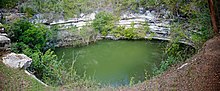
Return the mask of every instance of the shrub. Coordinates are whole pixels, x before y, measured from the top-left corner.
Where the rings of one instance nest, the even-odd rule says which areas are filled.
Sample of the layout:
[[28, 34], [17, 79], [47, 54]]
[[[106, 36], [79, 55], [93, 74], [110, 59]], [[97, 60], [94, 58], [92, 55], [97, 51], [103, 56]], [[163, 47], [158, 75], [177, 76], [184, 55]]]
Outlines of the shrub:
[[54, 85], [58, 85], [62, 84], [61, 77], [62, 74], [61, 73], [63, 69], [62, 67], [64, 67], [62, 63], [62, 61], [58, 60], [57, 56], [55, 55], [53, 51], [49, 50], [48, 50], [44, 53], [41, 52], [36, 50], [33, 50], [29, 48], [28, 48], [23, 51], [24, 53], [25, 54], [32, 58], [33, 61], [31, 65], [28, 69], [30, 71], [34, 73], [36, 77], [37, 77], [47, 84]]
[[175, 63], [176, 63], [176, 59], [177, 60], [175, 57], [171, 56], [168, 57], [168, 58], [163, 61], [162, 60], [160, 64], [158, 68], [155, 64], [153, 70], [153, 75], [157, 75], [160, 74], [165, 71], [171, 66]]
[[15, 22], [11, 24], [10, 23], [6, 29], [7, 32], [9, 36], [13, 43], [14, 42], [18, 42], [23, 41], [21, 39], [22, 33], [29, 29], [29, 28], [33, 26], [33, 24], [32, 24], [26, 20], [19, 20]]
[[188, 58], [192, 56], [195, 52], [195, 49], [193, 47], [178, 43], [170, 43], [172, 44], [168, 44], [165, 52], [165, 59], [160, 63], [159, 67], [154, 66], [156, 67], [153, 70], [153, 74], [155, 75], [160, 74], [165, 71], [171, 66], [179, 62], [184, 61]]
[[48, 41], [47, 38], [47, 36], [50, 36], [49, 32], [50, 31], [45, 28], [46, 27], [40, 26], [36, 26], [38, 27], [33, 26], [31, 27], [27, 30], [23, 32], [21, 37], [20, 37], [22, 42], [23, 42], [28, 45], [29, 45], [29, 47], [33, 48], [40, 49], [46, 46], [46, 42]]
[[149, 26], [146, 24], [143, 25], [143, 27], [137, 28], [134, 27], [134, 21], [133, 23], [132, 21], [131, 26], [130, 28], [125, 28], [125, 26], [118, 26], [114, 28], [112, 28], [114, 29], [110, 31], [110, 34], [114, 35], [116, 37], [124, 37], [128, 39], [140, 38], [144, 38], [146, 36], [146, 32], [149, 31]]
[[80, 36], [82, 39], [83, 44], [89, 45], [88, 44], [90, 43], [88, 42], [95, 41], [96, 40], [97, 32], [93, 30], [90, 26], [85, 26], [78, 31]]
[[[10, 25], [10, 27], [8, 27], [7, 31], [9, 35], [10, 39], [11, 37], [12, 42], [21, 42], [29, 47], [33, 49], [44, 51], [48, 49], [45, 49], [47, 42], [49, 42], [52, 36], [52, 31], [48, 28], [46, 28], [46, 26], [38, 24], [39, 25], [34, 25], [29, 22], [26, 20], [18, 20], [18, 21]], [[19, 51], [21, 51], [20, 49]]]
[[12, 42], [14, 42], [11, 47], [13, 52], [19, 53], [23, 53], [32, 58], [33, 61], [31, 65], [28, 69], [28, 70], [33, 72], [36, 76], [48, 84], [57, 85], [61, 83], [61, 71], [63, 66], [61, 65], [61, 61], [58, 60], [57, 57], [51, 49], [50, 51], [51, 46], [48, 47], [48, 43], [54, 40], [51, 39], [55, 36], [52, 36], [52, 30], [56, 30], [56, 28], [54, 28], [50, 29], [43, 25], [34, 25], [29, 22], [25, 20], [18, 20], [17, 22], [10, 24], [9, 23], [8, 32], [9, 36], [12, 40]]
[[0, 8], [14, 8], [12, 7], [16, 6], [16, 4], [17, 4], [19, 0], [1, 0], [0, 3]]
[[[53, 42], [56, 37], [51, 34], [56, 35], [56, 32], [57, 28], [55, 27], [50, 28], [50, 29], [43, 25], [34, 25], [25, 20], [20, 20], [16, 22], [8, 26], [9, 31], [8, 29], [9, 37], [13, 38], [12, 50], [13, 52], [22, 53], [23, 53], [32, 58], [32, 63], [28, 70], [32, 72], [36, 77], [40, 79], [47, 84], [54, 86], [70, 84], [74, 84], [76, 86], [95, 86], [96, 83], [94, 81], [86, 79], [87, 78], [82, 78], [77, 75], [75, 71], [72, 66], [70, 69], [66, 69], [63, 61], [58, 59], [57, 57], [51, 49], [52, 47], [47, 45], [49, 42]], [[85, 39], [85, 43], [86, 42], [96, 33], [89, 27], [83, 27], [79, 32], [81, 37]], [[88, 34], [92, 34], [89, 37]], [[74, 63], [76, 60], [75, 58]]]
[[112, 34], [116, 37], [119, 38], [117, 37], [122, 37], [123, 36], [123, 32], [125, 29], [125, 27], [123, 26], [119, 26], [115, 28], [111, 31], [110, 30], [110, 34]]
[[104, 12], [99, 12], [95, 17], [94, 21], [93, 21], [92, 25], [95, 30], [100, 32], [100, 33], [105, 36], [109, 33], [108, 32], [112, 30], [114, 26], [114, 22], [116, 18], [110, 13]]
[[15, 42], [17, 43], [12, 43], [11, 47], [11, 51], [15, 52], [16, 53], [22, 53], [24, 49], [29, 48], [28, 45], [27, 45], [22, 42]]
[[137, 37], [137, 34], [135, 32], [135, 28], [128, 28], [124, 30], [123, 33], [124, 37], [129, 38], [127, 39], [131, 39]]

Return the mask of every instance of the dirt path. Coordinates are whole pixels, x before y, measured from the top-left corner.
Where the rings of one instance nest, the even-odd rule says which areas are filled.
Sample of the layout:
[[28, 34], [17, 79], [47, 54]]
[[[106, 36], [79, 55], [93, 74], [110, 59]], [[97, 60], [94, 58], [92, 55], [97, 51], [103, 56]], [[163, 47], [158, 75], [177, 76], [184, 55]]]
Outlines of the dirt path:
[[138, 84], [130, 88], [119, 89], [122, 91], [172, 91], [177, 91], [175, 90], [182, 91], [220, 91], [220, 36], [211, 39], [206, 42], [200, 52], [184, 63], [183, 64], [179, 64], [177, 67], [173, 67], [163, 74], [150, 80], [140, 84]]

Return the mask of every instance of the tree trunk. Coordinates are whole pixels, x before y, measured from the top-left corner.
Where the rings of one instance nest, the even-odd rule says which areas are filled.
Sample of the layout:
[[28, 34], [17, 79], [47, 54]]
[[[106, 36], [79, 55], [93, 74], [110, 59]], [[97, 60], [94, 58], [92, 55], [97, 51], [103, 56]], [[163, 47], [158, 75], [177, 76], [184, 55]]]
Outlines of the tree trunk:
[[214, 6], [213, 0], [208, 0], [210, 12], [211, 19], [214, 31], [214, 33], [218, 34], [218, 29], [217, 24], [215, 11]]

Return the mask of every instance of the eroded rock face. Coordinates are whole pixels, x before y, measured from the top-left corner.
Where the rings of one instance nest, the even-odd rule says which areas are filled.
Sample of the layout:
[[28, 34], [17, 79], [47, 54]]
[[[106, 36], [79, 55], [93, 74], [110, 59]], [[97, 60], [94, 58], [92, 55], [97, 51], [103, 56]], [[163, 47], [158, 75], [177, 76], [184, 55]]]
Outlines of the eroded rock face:
[[9, 54], [4, 57], [3, 58], [3, 63], [10, 67], [14, 68], [18, 69], [16, 68], [21, 68], [25, 69], [31, 65], [32, 61], [32, 59], [27, 56], [23, 54], [19, 54], [11, 53]]

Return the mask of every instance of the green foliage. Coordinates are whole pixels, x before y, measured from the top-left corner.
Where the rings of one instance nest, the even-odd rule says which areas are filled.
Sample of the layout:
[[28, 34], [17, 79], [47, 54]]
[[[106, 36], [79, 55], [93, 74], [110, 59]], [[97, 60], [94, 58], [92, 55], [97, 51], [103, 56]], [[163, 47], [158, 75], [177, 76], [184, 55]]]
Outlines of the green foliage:
[[[114, 14], [119, 16], [123, 11], [131, 11], [138, 12], [138, 8], [142, 7], [144, 8], [160, 6], [162, 4], [166, 4], [167, 7], [171, 9], [176, 9], [179, 7], [176, 7], [179, 2], [171, 0], [104, 0], [106, 1], [100, 0], [74, 0], [76, 1], [70, 0], [59, 0], [61, 1], [53, 0], [27, 0], [26, 2], [21, 5], [20, 4], [21, 10], [21, 11], [26, 13], [30, 16], [35, 14], [38, 13], [46, 14], [45, 17], [47, 19], [51, 19], [60, 18], [58, 17], [63, 16], [67, 19], [70, 18], [75, 17], [81, 13], [88, 13], [92, 11], [99, 10], [112, 10]], [[52, 16], [48, 14], [53, 14]]]
[[117, 38], [122, 37], [124, 35], [123, 32], [125, 29], [125, 27], [123, 26], [119, 26], [115, 28], [111, 31], [110, 30], [110, 34], [112, 34]]
[[35, 12], [32, 8], [28, 7], [22, 7], [21, 6], [20, 11], [26, 13], [27, 18], [28, 17], [32, 17], [35, 13], [36, 15], [36, 10]]
[[44, 27], [46, 26], [38, 25], [37, 27], [35, 26], [30, 27], [30, 28], [22, 33], [22, 35], [20, 35], [21, 37], [20, 36], [21, 40], [19, 40], [23, 42], [28, 45], [29, 45], [29, 47], [38, 49], [42, 50], [42, 48], [46, 46], [46, 42], [49, 40], [46, 38], [51, 36], [51, 35], [50, 31], [46, 28]]
[[146, 32], [150, 32], [150, 30], [148, 22], [144, 22], [143, 26], [143, 30]]
[[185, 44], [175, 43], [170, 43], [169, 45], [168, 43], [165, 53], [166, 55], [164, 56], [166, 56], [164, 60], [162, 61], [161, 62], [158, 68], [156, 65], [153, 69], [153, 75], [157, 75], [160, 74], [165, 71], [171, 66], [182, 61], [184, 61], [188, 58], [192, 56], [195, 52], [196, 50], [190, 46], [184, 45]]
[[154, 8], [158, 7], [161, 3], [161, 0], [140, 0], [140, 5], [145, 8]]
[[128, 28], [123, 31], [123, 36], [129, 39], [136, 38], [137, 36], [138, 35], [134, 32], [137, 30], [133, 27], [132, 28]]
[[168, 56], [168, 58], [166, 60], [162, 61], [161, 62], [158, 68], [155, 64], [153, 70], [153, 75], [157, 75], [160, 74], [165, 71], [171, 66], [176, 63], [178, 63], [176, 61], [178, 60], [176, 58], [172, 56]]
[[[88, 78], [86, 77], [86, 73], [82, 74], [84, 75], [82, 76], [77, 75], [77, 74], [74, 68], [74, 65], [77, 60], [78, 56], [80, 55], [80, 51], [76, 52], [74, 50], [74, 54], [72, 60], [71, 67], [66, 69], [62, 71], [62, 78], [63, 86], [64, 86], [71, 89], [72, 88], [82, 87], [85, 88], [97, 88], [101, 85], [95, 81], [93, 80], [95, 79]], [[61, 66], [64, 67], [64, 66], [65, 65]]]
[[193, 39], [187, 38], [188, 39], [194, 42], [196, 45], [197, 46], [201, 45], [201, 44], [212, 36], [214, 35], [212, 34], [214, 33], [210, 32], [212, 30], [211, 25], [209, 12], [208, 3], [206, 0], [193, 0], [189, 1], [169, 0], [163, 0], [164, 4], [169, 6], [168, 9], [176, 9], [172, 11], [175, 13], [180, 13], [178, 14], [183, 15], [187, 17], [189, 17], [185, 20], [181, 21], [174, 25], [179, 25], [179, 31], [182, 31], [181, 35], [185, 33], [184, 38], [189, 37], [189, 34], [186, 34], [187, 31], [183, 31], [183, 30], [187, 30], [191, 32], [192, 38]]
[[134, 21], [133, 23], [132, 21], [131, 26], [130, 28], [125, 28], [125, 26], [118, 26], [111, 30], [110, 33], [111, 35], [112, 33], [115, 37], [120, 38], [118, 37], [123, 37], [129, 39], [144, 38], [146, 36], [146, 32], [149, 31], [149, 27], [146, 23], [146, 26], [144, 23], [143, 27], [137, 28], [134, 27], [135, 23], [134, 25]]
[[128, 39], [138, 38], [138, 34], [137, 29], [133, 27], [131, 28], [125, 28], [124, 26], [121, 26], [114, 28], [110, 33], [114, 35], [115, 37], [119, 38], [120, 37], [124, 37]]
[[42, 52], [33, 50], [31, 49], [26, 49], [25, 48], [24, 53], [27, 55], [32, 58], [33, 61], [31, 65], [28, 69], [33, 72], [36, 76], [47, 84], [55, 85], [59, 85], [62, 84], [61, 77], [62, 73], [61, 73], [63, 69], [62, 67], [63, 67], [62, 61], [59, 61], [57, 57], [54, 53], [53, 51], [49, 50], [48, 50], [43, 54]]
[[102, 35], [106, 36], [108, 33], [108, 32], [112, 30], [114, 26], [115, 18], [111, 13], [105, 12], [99, 12], [95, 17], [95, 19], [92, 24], [93, 28], [97, 31], [99, 31]]
[[[58, 0], [60, 1], [54, 0], [28, 0], [21, 5], [20, 6], [22, 12], [26, 13], [31, 16], [35, 14], [42, 13], [40, 14], [45, 14], [44, 17], [46, 19], [55, 20], [53, 19], [60, 18], [61, 15], [62, 16], [66, 19], [75, 17], [81, 13], [87, 13], [94, 10], [99, 7], [97, 5], [102, 1], [100, 0]], [[53, 15], [50, 15], [51, 14]]]
[[12, 40], [12, 42], [14, 42], [11, 47], [13, 52], [19, 53], [23, 53], [27, 55], [32, 58], [33, 61], [29, 70], [33, 72], [37, 77], [41, 79], [48, 84], [50, 84], [57, 85], [61, 83], [61, 75], [60, 70], [62, 70], [62, 66], [60, 62], [54, 54], [53, 51], [50, 50], [51, 46], [48, 47], [48, 43], [51, 42], [52, 39], [50, 38], [53, 38], [51, 29], [52, 30], [57, 30], [54, 28], [55, 29], [52, 28], [50, 29], [43, 25], [34, 25], [29, 22], [25, 20], [18, 20], [17, 22], [10, 24], [9, 23], [8, 32], [9, 36]]
[[[82, 86], [89, 87], [97, 85], [99, 85], [90, 79], [79, 77], [76, 73], [73, 67], [74, 65], [69, 69], [66, 69], [63, 60], [58, 60], [57, 56], [53, 53], [55, 52], [51, 50], [52, 46], [48, 46], [48, 44], [52, 43], [54, 38], [56, 39], [56, 36], [52, 36], [52, 35], [56, 35], [57, 27], [51, 27], [50, 29], [43, 25], [34, 25], [24, 20], [21, 20], [9, 25], [7, 33], [11, 34], [9, 36], [12, 40], [14, 43], [12, 45], [12, 51], [15, 52], [19, 53], [23, 53], [32, 58], [33, 61], [31, 65], [28, 69], [30, 71], [34, 73], [36, 77], [37, 77], [47, 84], [54, 86], [63, 85], [67, 85], [72, 84], [75, 86]], [[88, 26], [83, 28], [79, 31], [77, 31], [82, 39], [87, 43], [97, 34], [93, 31], [91, 27]], [[76, 60], [76, 57], [73, 61], [73, 65]]]
[[204, 28], [203, 28], [200, 30], [198, 31], [200, 32], [192, 33], [192, 39], [194, 42], [195, 43], [198, 45], [202, 45], [203, 41], [204, 42], [213, 36], [212, 30], [209, 30], [208, 28], [208, 30]]
[[15, 42], [17, 43], [12, 43], [11, 47], [11, 51], [15, 52], [16, 53], [22, 53], [24, 49], [29, 48], [28, 45], [27, 45], [22, 42], [17, 42], [19, 43]]
[[83, 44], [87, 44], [88, 46], [89, 42], [94, 41], [96, 41], [97, 32], [93, 30], [94, 29], [90, 26], [84, 26], [83, 28], [78, 31], [80, 37], [82, 38]]
[[[172, 39], [170, 44], [168, 46], [167, 44], [165, 59], [160, 65], [160, 67], [154, 72], [157, 74], [159, 74], [168, 69], [168, 67], [173, 65], [174, 64], [185, 60], [193, 55], [196, 51], [196, 49], [199, 49], [203, 43], [211, 37], [213, 36], [212, 30], [209, 13], [209, 8], [206, 6], [208, 5], [207, 1], [198, 0], [186, 1], [188, 2], [182, 1], [175, 1], [175, 0], [172, 2], [168, 0], [165, 3], [165, 4], [172, 3], [167, 7], [171, 9], [171, 7], [176, 7], [176, 8], [172, 10], [174, 13], [178, 13], [187, 17], [185, 20], [177, 19], [179, 20], [176, 24], [175, 22], [171, 28], [171, 37]], [[191, 47], [183, 45], [178, 43], [178, 42], [183, 39], [184, 39], [189, 42], [194, 43], [194, 45], [195, 49]], [[169, 61], [172, 60], [174, 61]]]
[[130, 79], [129, 86], [133, 86], [134, 84], [134, 79], [136, 78], [132, 77]]
[[68, 28], [68, 32], [69, 31], [74, 35], [78, 37], [78, 39], [73, 42], [73, 46], [80, 46], [87, 45], [91, 42], [95, 42], [96, 40], [97, 34], [98, 36], [98, 31], [95, 31], [93, 27], [92, 26], [87, 24], [88, 25], [83, 26], [82, 28], [78, 28], [74, 26], [75, 27], [72, 27]]
[[[10, 68], [3, 63], [1, 58], [0, 67], [1, 79], [4, 79], [0, 81], [5, 84], [1, 86], [1, 91], [47, 91], [44, 89], [48, 87], [46, 87], [37, 81], [37, 80], [25, 73], [25, 71], [20, 69], [16, 69]], [[27, 83], [29, 84], [26, 84]]]
[[173, 57], [177, 60], [180, 61], [184, 61], [188, 58], [192, 56], [195, 52], [196, 51], [194, 47], [193, 49], [193, 47], [178, 43], [170, 43], [172, 44], [168, 44], [166, 51], [167, 52], [165, 52], [168, 57], [169, 59], [169, 57]]
[[0, 8], [8, 8], [6, 9], [10, 8], [14, 8], [12, 7], [16, 6], [16, 4], [17, 4], [19, 0], [0, 0]]
[[44, 13], [57, 12], [57, 13], [61, 12], [61, 2], [59, 2], [56, 0], [27, 0], [26, 2], [21, 5], [20, 4], [21, 10], [21, 11], [29, 14]]
[[192, 40], [196, 45], [197, 47], [201, 47], [202, 44], [209, 39], [214, 35], [211, 23], [209, 12], [208, 10], [206, 10], [202, 11], [203, 12], [197, 14], [196, 17], [197, 18], [193, 18], [189, 20], [189, 23], [190, 27], [195, 28], [193, 29], [197, 31], [194, 32], [192, 30], [191, 34], [192, 36]]
[[94, 87], [94, 88], [99, 85], [99, 84], [91, 79], [84, 78], [77, 75], [75, 70], [74, 69], [74, 64], [77, 60], [78, 54], [75, 54], [73, 59], [72, 66], [68, 69], [67, 70], [64, 64], [65, 61], [63, 60], [59, 60], [52, 50], [50, 49], [43, 53], [38, 50], [34, 50], [30, 48], [25, 48], [27, 49], [23, 49], [23, 53], [32, 58], [33, 61], [31, 65], [28, 69], [30, 71], [34, 73], [36, 77], [40, 79], [44, 82], [49, 85], [56, 86], [65, 86], [65, 85], [69, 86], [70, 85], [75, 87], [67, 87], [70, 88], [74, 88], [79, 86], [82, 87]]
[[31, 23], [26, 20], [19, 20], [15, 22], [11, 24], [10, 23], [6, 29], [9, 36], [12, 41], [13, 42], [17, 42], [21, 41], [21, 38], [20, 38], [23, 32], [24, 32], [29, 29], [29, 28], [33, 26]]
[[[10, 39], [11, 37], [12, 42], [20, 42], [24, 44], [33, 49], [37, 49], [42, 50], [40, 51], [47, 50], [45, 49], [47, 45], [45, 44], [51, 39], [52, 35], [52, 31], [49, 29], [45, 27], [47, 26], [41, 25], [34, 25], [29, 22], [25, 20], [18, 20], [18, 21], [10, 25], [10, 27], [8, 27], [7, 31], [9, 35]], [[22, 50], [17, 50], [20, 51]]]

